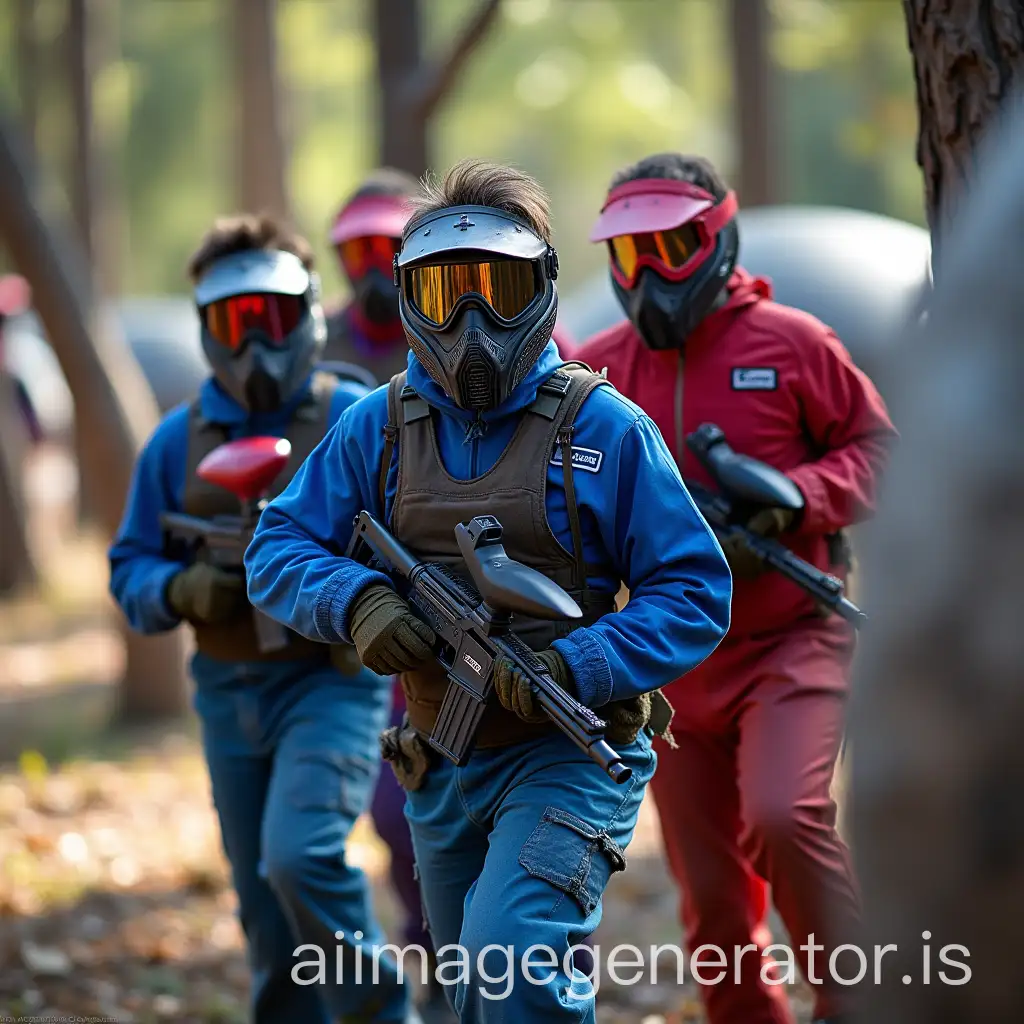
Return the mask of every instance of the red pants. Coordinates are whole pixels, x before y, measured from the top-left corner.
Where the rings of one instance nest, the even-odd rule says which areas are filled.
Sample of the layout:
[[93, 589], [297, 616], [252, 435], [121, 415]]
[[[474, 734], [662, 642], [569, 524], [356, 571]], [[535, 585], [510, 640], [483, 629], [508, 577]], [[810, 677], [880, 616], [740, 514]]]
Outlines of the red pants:
[[[789, 932], [794, 958], [808, 978], [807, 952], [797, 948], [809, 939], [826, 949], [813, 951], [812, 976], [816, 982], [816, 1018], [848, 1011], [851, 991], [831, 981], [827, 965], [833, 947], [858, 939], [859, 907], [847, 849], [835, 831], [836, 808], [829, 791], [841, 740], [852, 640], [834, 624], [814, 621], [782, 634], [728, 640], [702, 665], [665, 691], [677, 711], [671, 728], [680, 749], [659, 748], [659, 765], [652, 783], [670, 866], [682, 892], [682, 918], [690, 951], [706, 943], [722, 948], [729, 962], [728, 974], [719, 984], [701, 986], [710, 1024], [792, 1024], [787, 985], [766, 986], [760, 978], [765, 962], [758, 954], [769, 939], [763, 920], [767, 902], [761, 877], [769, 882], [774, 902]], [[735, 947], [758, 946], [740, 958], [737, 983]], [[720, 970], [708, 968], [701, 973], [713, 978]], [[839, 972], [847, 967], [840, 954]]]

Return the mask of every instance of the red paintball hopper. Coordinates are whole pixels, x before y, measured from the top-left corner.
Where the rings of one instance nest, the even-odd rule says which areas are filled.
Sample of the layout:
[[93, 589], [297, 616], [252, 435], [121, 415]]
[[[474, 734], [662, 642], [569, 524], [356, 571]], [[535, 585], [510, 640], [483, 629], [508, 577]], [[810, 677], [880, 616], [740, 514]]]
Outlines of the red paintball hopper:
[[258, 436], [231, 441], [219, 446], [208, 454], [199, 464], [196, 472], [201, 479], [224, 489], [235, 495], [243, 503], [255, 501], [263, 496], [288, 462], [291, 454], [291, 444], [287, 439], [268, 436]]

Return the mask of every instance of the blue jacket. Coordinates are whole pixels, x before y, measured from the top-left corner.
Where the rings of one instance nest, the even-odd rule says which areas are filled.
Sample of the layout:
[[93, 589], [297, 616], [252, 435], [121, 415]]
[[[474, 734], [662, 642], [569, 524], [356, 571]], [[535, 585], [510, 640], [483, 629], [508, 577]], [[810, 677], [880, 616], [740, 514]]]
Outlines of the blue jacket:
[[[185, 566], [165, 558], [159, 516], [162, 511], [182, 511], [186, 468], [188, 432], [188, 405], [184, 404], [170, 411], [157, 427], [141, 453], [136, 464], [122, 522], [109, 552], [111, 574], [110, 589], [133, 629], [146, 635], [173, 629], [181, 621], [166, 604], [164, 593], [168, 581]], [[295, 408], [308, 395], [308, 383], [286, 407], [272, 414], [252, 417], [219, 387], [212, 377], [202, 384], [199, 394], [202, 414], [212, 422], [226, 425], [231, 438], [262, 435], [281, 436]], [[331, 403], [330, 422], [333, 426], [347, 407], [368, 392], [365, 387], [349, 382], [340, 382]]]
[[[690, 671], [714, 650], [730, 624], [731, 575], [719, 545], [694, 506], [657, 428], [639, 408], [609, 387], [599, 387], [587, 398], [576, 419], [573, 443], [605, 453], [598, 472], [577, 472], [574, 477], [587, 562], [602, 569], [591, 585], [614, 594], [623, 580], [631, 593], [627, 607], [553, 643], [571, 668], [580, 701], [593, 707], [655, 689]], [[250, 600], [264, 612], [312, 640], [349, 642], [348, 617], [353, 600], [371, 581], [387, 582], [387, 577], [340, 556], [349, 539], [353, 520], [364, 508], [387, 523], [397, 483], [397, 445], [389, 468], [384, 509], [379, 509], [379, 476], [387, 417], [387, 388], [381, 387], [351, 406], [302, 466], [287, 488], [266, 507], [245, 557]], [[450, 475], [467, 480], [487, 471], [506, 447], [523, 410], [534, 400], [538, 386], [563, 362], [550, 342], [531, 372], [500, 408], [483, 414], [475, 430], [473, 414], [456, 407], [409, 352], [409, 382], [440, 415], [436, 418], [441, 457]], [[545, 507], [552, 532], [569, 552], [572, 544], [560, 466], [549, 465]]]

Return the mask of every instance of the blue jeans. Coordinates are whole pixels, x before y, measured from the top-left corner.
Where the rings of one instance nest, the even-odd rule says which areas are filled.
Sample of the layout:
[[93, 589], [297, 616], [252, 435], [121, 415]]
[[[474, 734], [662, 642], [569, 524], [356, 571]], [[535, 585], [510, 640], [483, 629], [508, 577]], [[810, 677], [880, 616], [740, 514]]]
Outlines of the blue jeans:
[[[372, 914], [368, 885], [362, 872], [345, 862], [345, 844], [357, 817], [368, 807], [380, 763], [377, 736], [387, 722], [391, 683], [367, 671], [349, 678], [320, 663], [224, 663], [197, 653], [192, 666], [197, 685], [195, 701], [226, 855], [230, 862], [252, 966], [253, 1024], [326, 1024], [339, 1018], [384, 1024], [404, 1020], [408, 1003], [393, 960], [379, 957], [378, 985], [373, 986], [373, 946], [387, 942]], [[303, 943], [323, 949], [323, 972], [317, 977], [317, 951], [295, 951]], [[291, 974], [298, 964], [309, 964], [295, 972], [301, 982], [316, 977], [319, 983], [298, 985]], [[363, 983], [355, 984], [357, 959]]]
[[[446, 989], [462, 1024], [541, 1022], [595, 1022], [594, 986], [566, 958], [569, 949], [597, 929], [602, 914], [601, 897], [612, 873], [625, 867], [622, 853], [632, 838], [643, 795], [657, 763], [647, 731], [619, 752], [634, 772], [630, 781], [618, 786], [561, 734], [509, 747], [476, 751], [462, 769], [443, 759], [427, 775], [422, 788], [408, 795], [406, 813], [411, 827], [426, 914], [445, 982], [457, 982]], [[523, 970], [524, 954], [535, 945], [546, 951], [530, 955], [529, 982]]]

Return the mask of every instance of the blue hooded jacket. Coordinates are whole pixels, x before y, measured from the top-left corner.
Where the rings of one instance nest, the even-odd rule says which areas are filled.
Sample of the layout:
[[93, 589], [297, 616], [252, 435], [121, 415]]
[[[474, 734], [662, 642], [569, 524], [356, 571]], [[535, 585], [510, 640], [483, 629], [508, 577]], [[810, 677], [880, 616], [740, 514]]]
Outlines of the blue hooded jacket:
[[[604, 453], [597, 472], [577, 472], [574, 477], [587, 563], [602, 570], [590, 585], [614, 594], [623, 580], [631, 594], [626, 608], [553, 642], [571, 669], [579, 699], [593, 708], [663, 686], [695, 667], [713, 651], [729, 628], [731, 576], [720, 547], [691, 500], [657, 427], [640, 409], [608, 386], [593, 390], [576, 416], [573, 443]], [[350, 407], [302, 466], [285, 490], [266, 507], [245, 557], [250, 601], [264, 612], [312, 640], [351, 643], [347, 622], [354, 598], [372, 582], [388, 582], [387, 577], [341, 556], [348, 542], [354, 518], [364, 509], [388, 523], [397, 485], [398, 448], [396, 444], [385, 487], [386, 509], [379, 508], [379, 479], [387, 414], [387, 387], [379, 388]], [[468, 480], [487, 472], [507, 446], [524, 409], [535, 399], [538, 387], [563, 363], [552, 341], [520, 385], [501, 406], [478, 416], [456, 407], [410, 352], [408, 381], [439, 414], [436, 419], [440, 456], [449, 475]], [[548, 465], [545, 509], [553, 534], [570, 553], [572, 541], [560, 466]]]
[[[121, 525], [108, 554], [111, 571], [110, 590], [133, 629], [145, 635], [170, 630], [181, 621], [165, 602], [165, 590], [169, 580], [186, 566], [165, 557], [160, 513], [182, 511], [186, 470], [189, 412], [187, 403], [170, 410], [147, 442], [136, 463]], [[271, 414], [254, 416], [237, 403], [210, 377], [200, 387], [199, 397], [202, 414], [210, 421], [226, 426], [231, 439], [259, 435], [282, 436], [296, 408], [309, 394], [310, 380], [285, 406]], [[329, 411], [329, 423], [333, 426], [347, 407], [369, 392], [364, 386], [345, 381], [339, 383]]]

